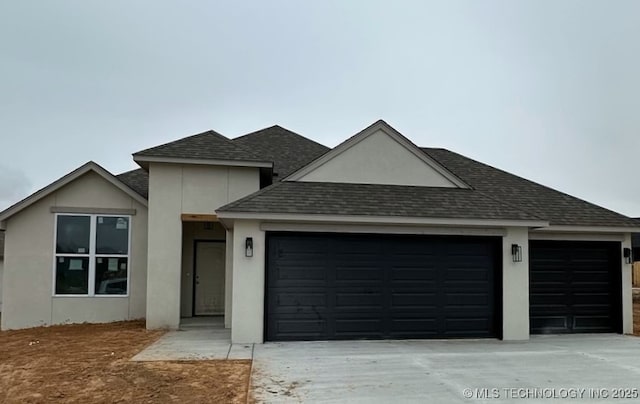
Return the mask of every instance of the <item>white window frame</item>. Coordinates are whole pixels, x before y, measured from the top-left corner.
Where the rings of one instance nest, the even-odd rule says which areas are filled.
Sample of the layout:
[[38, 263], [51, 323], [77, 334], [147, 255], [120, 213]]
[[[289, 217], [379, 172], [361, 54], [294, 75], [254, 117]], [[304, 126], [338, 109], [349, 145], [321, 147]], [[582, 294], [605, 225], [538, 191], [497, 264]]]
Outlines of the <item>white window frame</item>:
[[[96, 214], [74, 213], [55, 213], [54, 218], [53, 259], [52, 296], [54, 297], [115, 298], [128, 298], [130, 293], [131, 273], [131, 240], [132, 216], [124, 214]], [[82, 254], [57, 253], [57, 234], [58, 216], [81, 216], [90, 218], [89, 254]], [[75, 256], [85, 258], [89, 257], [88, 278], [88, 294], [56, 294], [57, 268], [57, 263], [58, 257], [68, 257]], [[96, 244], [97, 222], [97, 217], [123, 217], [128, 218], [128, 254], [96, 254]], [[96, 258], [127, 258], [127, 294], [95, 294]]]

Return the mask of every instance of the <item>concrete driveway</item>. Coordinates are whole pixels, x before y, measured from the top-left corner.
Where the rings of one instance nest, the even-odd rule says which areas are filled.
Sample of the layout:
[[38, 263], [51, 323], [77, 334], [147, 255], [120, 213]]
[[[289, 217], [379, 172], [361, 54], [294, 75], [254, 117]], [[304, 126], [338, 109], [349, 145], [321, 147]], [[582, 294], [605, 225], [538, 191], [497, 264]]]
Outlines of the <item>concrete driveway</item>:
[[255, 346], [252, 385], [256, 399], [260, 402], [323, 402], [402, 403], [413, 402], [454, 403], [481, 403], [516, 402], [539, 403], [562, 402], [640, 402], [640, 338], [620, 335], [573, 335], [569, 336], [539, 336], [525, 342], [506, 342], [495, 340], [403, 341], [353, 341], [269, 343]]

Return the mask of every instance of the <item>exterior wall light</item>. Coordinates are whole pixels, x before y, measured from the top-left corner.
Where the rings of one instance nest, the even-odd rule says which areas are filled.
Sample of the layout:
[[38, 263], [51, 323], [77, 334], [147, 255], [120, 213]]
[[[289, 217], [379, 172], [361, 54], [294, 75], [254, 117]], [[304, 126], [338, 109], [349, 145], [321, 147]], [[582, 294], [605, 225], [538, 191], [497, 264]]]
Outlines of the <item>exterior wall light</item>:
[[511, 251], [513, 262], [521, 262], [522, 260], [522, 248], [520, 245], [516, 244], [512, 244], [511, 249]]
[[629, 248], [624, 248], [623, 251], [623, 256], [625, 260], [625, 263], [630, 264], [633, 262], [633, 257], [632, 250]]
[[253, 255], [253, 241], [252, 237], [247, 237], [245, 243], [245, 256], [248, 257], [252, 257]]

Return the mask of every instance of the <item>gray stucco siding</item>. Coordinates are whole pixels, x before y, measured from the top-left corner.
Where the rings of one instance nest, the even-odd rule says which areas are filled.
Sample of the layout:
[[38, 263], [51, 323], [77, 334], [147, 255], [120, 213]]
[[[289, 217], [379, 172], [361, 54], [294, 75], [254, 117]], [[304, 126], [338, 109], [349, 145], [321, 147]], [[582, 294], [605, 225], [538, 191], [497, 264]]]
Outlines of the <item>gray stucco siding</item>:
[[[12, 287], [6, 287], [3, 295], [2, 320], [1, 326], [3, 330], [65, 323], [104, 322], [143, 318], [146, 311], [146, 292], [147, 208], [130, 196], [93, 171], [80, 177], [11, 217], [6, 221], [4, 269], [3, 283]], [[136, 213], [131, 216], [131, 235], [128, 270], [129, 282], [128, 295], [122, 296], [71, 297], [54, 296], [54, 234], [56, 213], [62, 207], [72, 209], [90, 209], [95, 212], [112, 212], [115, 208]]]

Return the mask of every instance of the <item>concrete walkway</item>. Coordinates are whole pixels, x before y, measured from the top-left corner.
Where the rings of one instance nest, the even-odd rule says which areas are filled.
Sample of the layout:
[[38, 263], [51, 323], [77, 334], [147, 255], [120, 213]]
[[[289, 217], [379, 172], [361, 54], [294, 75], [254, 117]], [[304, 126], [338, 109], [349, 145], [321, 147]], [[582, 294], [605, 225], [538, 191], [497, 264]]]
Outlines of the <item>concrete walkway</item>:
[[133, 357], [131, 361], [165, 361], [198, 360], [252, 359], [254, 348], [253, 344], [231, 344], [230, 337], [230, 329], [225, 329], [221, 318], [206, 318], [183, 319], [179, 330], [166, 333], [157, 341]]
[[[256, 344], [253, 364], [252, 387], [257, 402], [404, 403], [476, 403], [517, 402], [538, 403], [561, 402], [599, 403], [610, 402], [640, 402], [640, 338], [620, 335], [573, 335], [569, 336], [535, 336], [530, 341], [508, 342], [496, 340], [442, 340], [300, 342]], [[627, 388], [630, 399], [615, 399], [616, 388]]]

